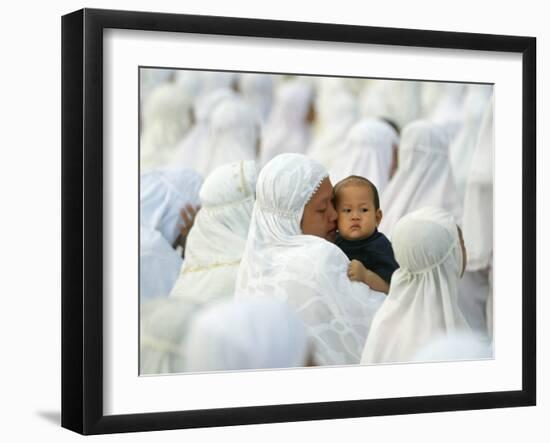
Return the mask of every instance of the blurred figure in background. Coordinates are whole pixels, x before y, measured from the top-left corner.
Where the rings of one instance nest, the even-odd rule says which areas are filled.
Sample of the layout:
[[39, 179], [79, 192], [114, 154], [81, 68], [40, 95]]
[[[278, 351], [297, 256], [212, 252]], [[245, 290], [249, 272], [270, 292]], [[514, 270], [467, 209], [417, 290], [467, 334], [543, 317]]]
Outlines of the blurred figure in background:
[[150, 171], [141, 175], [140, 180], [140, 296], [142, 301], [149, 298], [168, 295], [176, 281], [182, 262], [181, 254], [176, 251], [182, 228], [182, 222], [180, 211], [188, 207], [194, 210], [200, 205], [199, 196], [199, 190], [202, 183], [201, 177], [191, 169], [171, 168], [165, 168]]
[[280, 368], [304, 367], [311, 364], [311, 351], [306, 329], [298, 315], [287, 304], [267, 299], [260, 299], [243, 302], [229, 301], [217, 303], [200, 312], [193, 320], [184, 346], [185, 370], [193, 372]]
[[404, 128], [401, 139], [398, 156], [398, 167], [397, 171], [381, 195], [381, 206], [385, 211], [379, 230], [391, 239], [393, 227], [401, 217], [408, 213], [425, 206], [435, 206], [446, 210], [459, 220], [461, 215], [461, 202], [459, 201], [448, 157], [448, 139], [446, 131], [440, 127], [427, 121], [417, 121]]
[[310, 124], [313, 118], [313, 107], [314, 89], [310, 83], [299, 79], [293, 79], [281, 84], [276, 90], [273, 108], [264, 130], [260, 150], [260, 164], [263, 165], [276, 155], [288, 152], [304, 153], [310, 141]]

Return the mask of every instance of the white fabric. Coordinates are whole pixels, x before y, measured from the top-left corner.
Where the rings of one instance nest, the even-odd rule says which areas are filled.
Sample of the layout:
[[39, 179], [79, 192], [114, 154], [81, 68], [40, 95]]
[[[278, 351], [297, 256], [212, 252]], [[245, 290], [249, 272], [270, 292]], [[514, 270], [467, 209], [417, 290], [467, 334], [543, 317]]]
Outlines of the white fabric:
[[448, 158], [448, 139], [446, 133], [438, 126], [426, 121], [417, 121], [404, 128], [398, 153], [398, 168], [395, 174], [380, 197], [384, 213], [379, 230], [391, 239], [393, 226], [403, 215], [425, 206], [433, 206], [448, 210], [456, 219], [460, 221], [461, 205], [457, 195], [455, 184]]
[[198, 153], [202, 152], [204, 143], [205, 143], [209, 133], [210, 117], [217, 106], [225, 101], [236, 97], [234, 91], [222, 88], [198, 96], [195, 100], [193, 107], [193, 113], [195, 121], [193, 126], [183, 139], [177, 145], [174, 150], [172, 163], [177, 165], [191, 167], [196, 169], [195, 163], [197, 158]]
[[185, 259], [180, 275], [171, 295], [201, 302], [212, 300], [219, 297], [232, 297], [234, 293], [236, 277], [246, 240], [254, 201], [254, 193], [256, 181], [256, 167], [253, 161], [241, 161], [220, 167], [207, 177], [200, 191], [200, 195], [202, 207], [197, 214], [193, 226], [188, 235], [185, 252]]
[[449, 147], [449, 157], [458, 191], [460, 200], [463, 201], [464, 197], [467, 179], [471, 164], [472, 156], [474, 152], [480, 129], [484, 112], [492, 93], [492, 85], [469, 85], [466, 94], [463, 107], [463, 122], [460, 130], [455, 137]]
[[316, 103], [316, 118], [319, 129], [312, 142], [307, 150], [307, 155], [315, 159], [325, 166], [328, 170], [339, 160], [342, 153], [341, 146], [349, 130], [358, 119], [359, 113], [357, 99], [349, 92], [340, 90], [335, 92], [327, 92], [317, 98]]
[[262, 74], [243, 73], [239, 75], [239, 83], [238, 81], [239, 90], [247, 102], [253, 109], [262, 124], [265, 123], [271, 110], [273, 100], [274, 84], [272, 75]]
[[313, 89], [310, 83], [297, 79], [293, 79], [283, 83], [275, 90], [275, 99], [272, 111], [267, 122], [263, 133], [260, 154], [260, 164], [263, 165], [276, 155], [288, 152], [304, 153], [310, 141], [310, 129], [306, 119], [309, 110], [313, 99]]
[[468, 330], [469, 327], [460, 310], [457, 302], [459, 277], [462, 270], [463, 259], [459, 239], [457, 225], [450, 214], [440, 209], [428, 207], [409, 214], [402, 218], [395, 227], [393, 238], [393, 247], [396, 260], [400, 266], [392, 276], [389, 293], [384, 303], [375, 316], [363, 353], [361, 363], [369, 364], [413, 361], [416, 353], [428, 342], [442, 335]]
[[297, 367], [306, 366], [308, 355], [308, 340], [305, 327], [295, 312], [284, 303], [266, 300], [254, 300], [246, 302], [226, 301], [215, 304], [200, 312], [192, 323], [185, 343], [184, 352], [187, 371], [196, 372]]
[[140, 302], [156, 297], [169, 295], [178, 277], [182, 262], [181, 257], [158, 231], [142, 228], [140, 232]]
[[184, 138], [192, 123], [191, 116], [192, 98], [185, 89], [172, 82], [166, 82], [154, 88], [144, 102], [141, 118], [140, 151], [140, 168], [145, 170], [167, 164], [170, 160], [177, 143]]
[[343, 149], [339, 150], [339, 155], [338, 159], [329, 170], [331, 181], [335, 183], [351, 175], [357, 175], [367, 178], [376, 186], [380, 194], [386, 187], [389, 179], [393, 156], [393, 148], [398, 146], [399, 138], [394, 128], [389, 124], [379, 119], [371, 118], [365, 118], [352, 127], [344, 142]]
[[493, 249], [493, 153], [494, 149], [493, 126], [493, 102], [491, 99], [486, 107], [480, 133], [472, 159], [470, 171], [467, 183], [464, 205], [463, 226], [464, 238], [468, 253], [468, 270], [474, 271], [488, 268], [492, 259]]
[[365, 86], [359, 97], [362, 117], [374, 117], [387, 119], [393, 122], [400, 128], [419, 118], [421, 113], [421, 83], [411, 81], [389, 80], [370, 80]]
[[192, 318], [202, 309], [203, 305], [179, 298], [162, 297], [146, 301], [140, 305], [140, 374], [151, 374], [182, 373], [185, 369], [184, 344]]
[[255, 160], [259, 136], [259, 121], [252, 109], [242, 98], [233, 98], [225, 100], [216, 106], [215, 110], [211, 113], [208, 134], [204, 142], [195, 154], [194, 168], [205, 177], [216, 168], [225, 164], [241, 160]]
[[384, 294], [373, 291], [365, 284], [350, 281], [347, 276], [349, 261], [342, 251], [333, 244], [319, 237], [302, 234], [300, 226], [304, 208], [327, 174], [321, 164], [303, 155], [297, 154], [282, 154], [270, 161], [260, 172], [256, 189], [257, 194], [252, 217], [249, 235], [238, 275], [236, 294], [237, 299], [247, 299], [257, 297], [271, 297], [287, 303], [294, 308], [306, 325], [314, 346], [314, 360], [318, 365], [358, 363], [361, 350], [368, 332], [372, 317], [384, 299]]
[[160, 168], [142, 174], [140, 178], [140, 226], [159, 231], [170, 245], [173, 245], [179, 234], [180, 210], [188, 204], [195, 206], [199, 206], [199, 190], [203, 179], [194, 171], [188, 168]]
[[486, 335], [462, 332], [446, 336], [439, 337], [433, 340], [421, 349], [416, 355], [414, 360], [426, 362], [435, 361], [479, 360], [491, 358], [493, 355], [492, 343]]
[[459, 294], [458, 303], [460, 308], [472, 330], [481, 331], [485, 332], [487, 330], [486, 305], [490, 290], [487, 270], [480, 270], [478, 271], [466, 271], [459, 283]]

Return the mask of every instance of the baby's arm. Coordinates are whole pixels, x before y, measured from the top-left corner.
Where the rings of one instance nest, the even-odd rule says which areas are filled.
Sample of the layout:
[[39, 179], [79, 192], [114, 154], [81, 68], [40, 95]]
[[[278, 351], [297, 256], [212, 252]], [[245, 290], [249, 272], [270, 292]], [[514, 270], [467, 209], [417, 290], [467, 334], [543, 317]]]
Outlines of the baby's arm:
[[356, 260], [352, 260], [348, 268], [348, 277], [353, 281], [357, 281], [362, 282], [366, 284], [372, 289], [387, 294], [389, 291], [389, 284], [378, 275], [372, 271], [366, 268], [360, 261]]

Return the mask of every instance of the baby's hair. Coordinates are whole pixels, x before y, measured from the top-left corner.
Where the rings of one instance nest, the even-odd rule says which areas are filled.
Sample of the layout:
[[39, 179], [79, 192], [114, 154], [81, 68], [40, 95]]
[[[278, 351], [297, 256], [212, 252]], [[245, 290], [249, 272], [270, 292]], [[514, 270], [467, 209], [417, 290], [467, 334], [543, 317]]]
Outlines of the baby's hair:
[[347, 186], [352, 185], [368, 186], [372, 190], [374, 205], [376, 210], [380, 209], [379, 195], [376, 186], [369, 180], [364, 177], [355, 175], [351, 175], [343, 179], [336, 184], [333, 189], [334, 195], [334, 204], [336, 207], [338, 199], [338, 195], [341, 190]]

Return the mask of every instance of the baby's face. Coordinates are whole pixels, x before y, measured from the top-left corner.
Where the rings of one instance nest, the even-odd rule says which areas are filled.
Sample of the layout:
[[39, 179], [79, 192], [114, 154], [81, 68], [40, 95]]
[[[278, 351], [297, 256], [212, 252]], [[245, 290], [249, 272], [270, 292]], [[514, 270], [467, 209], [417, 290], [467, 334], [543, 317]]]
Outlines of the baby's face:
[[350, 184], [339, 190], [338, 200], [336, 208], [338, 216], [337, 222], [340, 235], [347, 240], [359, 240], [364, 239], [372, 235], [382, 219], [382, 211], [379, 209], [375, 209], [373, 194], [369, 186], [360, 184]]

